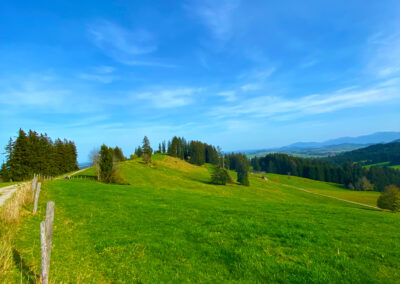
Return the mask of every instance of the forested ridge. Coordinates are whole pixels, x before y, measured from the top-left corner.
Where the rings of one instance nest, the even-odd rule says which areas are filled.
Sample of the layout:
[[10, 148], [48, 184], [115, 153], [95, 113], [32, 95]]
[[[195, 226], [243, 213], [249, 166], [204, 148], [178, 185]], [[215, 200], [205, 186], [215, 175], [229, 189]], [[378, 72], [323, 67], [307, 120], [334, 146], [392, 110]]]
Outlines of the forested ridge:
[[373, 145], [363, 148], [347, 152], [328, 158], [324, 158], [324, 161], [337, 165], [342, 165], [346, 162], [350, 162], [352, 163], [356, 162], [361, 165], [374, 164], [384, 162], [390, 162], [390, 165], [396, 165], [400, 164], [400, 141], [388, 143], [382, 144], [377, 144]]
[[271, 173], [286, 174], [323, 181], [343, 184], [348, 188], [352, 190], [372, 190], [383, 191], [385, 187], [392, 184], [400, 187], [400, 171], [385, 167], [374, 166], [369, 169], [363, 167], [356, 163], [345, 162], [343, 165], [338, 165], [329, 163], [323, 159], [309, 159], [291, 156], [286, 154], [274, 153], [276, 154], [269, 154], [264, 157], [260, 158], [255, 157], [251, 159], [251, 165], [255, 171], [263, 171]]
[[46, 176], [54, 176], [73, 171], [78, 169], [77, 160], [77, 151], [74, 142], [65, 139], [63, 140], [59, 139], [53, 140], [45, 134], [40, 134], [30, 129], [27, 135], [21, 128], [15, 141], [11, 137], [6, 147], [6, 162], [2, 164], [0, 175], [3, 180], [7, 181], [11, 180], [16, 181], [26, 180], [32, 178], [34, 174], [40, 174]]

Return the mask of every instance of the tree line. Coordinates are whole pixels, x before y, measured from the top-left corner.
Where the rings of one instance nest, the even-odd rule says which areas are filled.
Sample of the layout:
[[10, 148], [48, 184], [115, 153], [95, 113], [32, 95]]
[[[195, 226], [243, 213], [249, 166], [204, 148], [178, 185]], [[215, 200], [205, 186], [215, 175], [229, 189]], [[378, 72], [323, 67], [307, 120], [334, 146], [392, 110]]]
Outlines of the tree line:
[[387, 185], [392, 185], [400, 186], [400, 171], [385, 167], [374, 166], [369, 169], [361, 167], [359, 164], [355, 163], [346, 162], [342, 165], [338, 165], [332, 164], [320, 159], [309, 159], [291, 156], [286, 154], [274, 153], [260, 158], [256, 157], [252, 158], [250, 162], [253, 170], [279, 174], [286, 174], [328, 182], [343, 184], [349, 189], [354, 190], [370, 190], [383, 191]]
[[45, 134], [40, 134], [30, 129], [27, 135], [21, 128], [15, 141], [11, 137], [6, 147], [6, 160], [2, 165], [0, 172], [1, 178], [6, 181], [20, 181], [30, 179], [36, 174], [40, 174], [46, 176], [54, 176], [73, 171], [78, 170], [77, 157], [77, 151], [74, 142], [65, 139], [63, 140], [59, 139], [53, 140]]
[[379, 163], [384, 162], [390, 162], [390, 165], [395, 165], [400, 164], [400, 142], [390, 142], [392, 143], [378, 144], [372, 145], [367, 147], [343, 153], [332, 157], [326, 158], [324, 160], [330, 163], [338, 165], [343, 165], [346, 161], [351, 163], [356, 162], [362, 165], [366, 165]]

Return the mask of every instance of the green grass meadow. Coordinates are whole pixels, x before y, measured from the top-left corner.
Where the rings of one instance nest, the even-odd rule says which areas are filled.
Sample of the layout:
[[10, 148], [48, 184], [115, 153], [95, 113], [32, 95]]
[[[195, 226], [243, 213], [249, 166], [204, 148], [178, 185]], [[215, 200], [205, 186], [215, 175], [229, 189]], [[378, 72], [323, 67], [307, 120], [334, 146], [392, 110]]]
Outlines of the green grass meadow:
[[[166, 282], [183, 283], [192, 282], [215, 283], [227, 282], [240, 283], [398, 283], [400, 279], [400, 215], [373, 209], [304, 192], [281, 185], [288, 184], [321, 193], [363, 203], [375, 205], [378, 194], [370, 192], [350, 192], [337, 185], [278, 175], [267, 175], [269, 182], [254, 174], [250, 175], [250, 188], [237, 185], [216, 186], [209, 183], [212, 169], [209, 165], [198, 167], [177, 159], [162, 155], [156, 155], [151, 166], [143, 164], [139, 159], [120, 163], [122, 175], [132, 185], [106, 185], [89, 178], [45, 182], [42, 187], [38, 215], [27, 214], [20, 226], [14, 249], [15, 268], [3, 278], [8, 282], [36, 282], [40, 273], [40, 250], [39, 223], [44, 219], [46, 202], [50, 200], [55, 201], [55, 217], [50, 277], [52, 283], [155, 283]], [[94, 175], [94, 169], [89, 169], [79, 174], [84, 177]]]
[[398, 169], [400, 169], [400, 165], [394, 165], [390, 166], [391, 162], [389, 160], [388, 162], [384, 162], [372, 164], [366, 165], [364, 167], [369, 169], [370, 167], [375, 166], [380, 166], [384, 167], [385, 166], [389, 166], [389, 168]]

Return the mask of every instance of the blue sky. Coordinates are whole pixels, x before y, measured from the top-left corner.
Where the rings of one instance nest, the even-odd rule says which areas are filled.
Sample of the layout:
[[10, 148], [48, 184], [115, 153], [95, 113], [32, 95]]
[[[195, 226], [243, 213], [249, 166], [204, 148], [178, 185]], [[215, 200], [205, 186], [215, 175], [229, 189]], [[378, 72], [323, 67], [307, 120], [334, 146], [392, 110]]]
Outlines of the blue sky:
[[320, 141], [343, 136], [355, 136], [380, 131], [400, 131], [400, 1], [257, 1], [253, 0], [213, 1], [202, 0], [172, 1], [6, 1], [0, 3], [0, 146], [2, 150], [10, 137], [15, 136], [19, 128], [46, 132], [52, 137], [69, 138], [77, 143], [80, 162], [88, 160], [88, 151], [103, 143], [121, 146], [126, 154], [130, 154], [146, 134], [154, 147], [161, 141], [177, 135], [219, 145], [226, 151], [280, 146], [299, 141]]

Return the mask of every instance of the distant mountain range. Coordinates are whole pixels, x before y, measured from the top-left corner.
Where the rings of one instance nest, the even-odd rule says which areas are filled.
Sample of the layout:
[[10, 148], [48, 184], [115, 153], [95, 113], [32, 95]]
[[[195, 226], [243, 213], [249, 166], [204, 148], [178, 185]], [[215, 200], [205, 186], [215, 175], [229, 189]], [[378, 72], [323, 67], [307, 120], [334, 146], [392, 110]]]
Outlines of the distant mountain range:
[[393, 141], [400, 140], [400, 132], [378, 132], [373, 134], [354, 137], [343, 137], [329, 140], [322, 142], [298, 142], [283, 147], [266, 149], [243, 151], [249, 156], [263, 156], [272, 152], [277, 152], [309, 157], [323, 157], [337, 155], [337, 154], [362, 148], [373, 144], [393, 142]]

